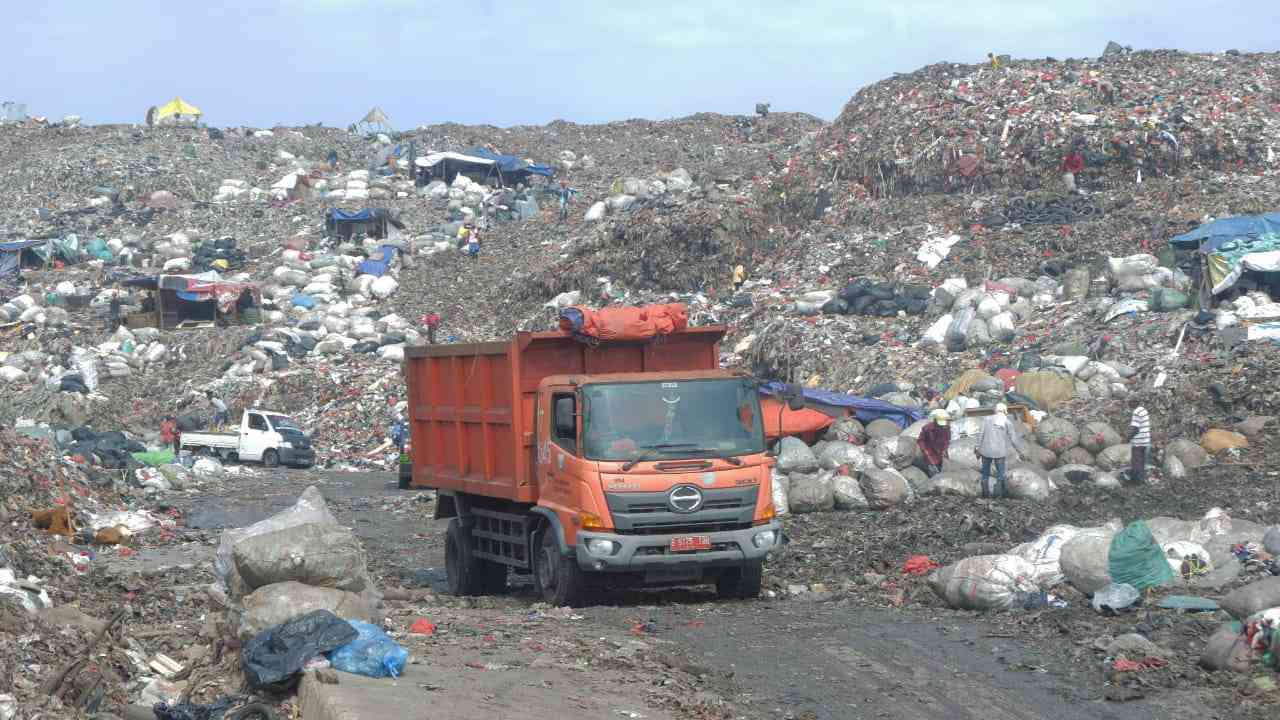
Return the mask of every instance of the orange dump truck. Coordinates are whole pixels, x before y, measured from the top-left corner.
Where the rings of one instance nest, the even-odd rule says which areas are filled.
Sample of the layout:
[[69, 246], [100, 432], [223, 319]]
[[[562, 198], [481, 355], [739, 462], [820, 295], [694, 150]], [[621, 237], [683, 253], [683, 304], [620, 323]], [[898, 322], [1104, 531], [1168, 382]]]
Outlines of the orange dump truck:
[[504, 590], [509, 570], [531, 574], [542, 597], [557, 605], [571, 603], [591, 584], [675, 585], [714, 582], [722, 596], [749, 597], [759, 594], [763, 559], [781, 542], [781, 528], [775, 519], [770, 480], [774, 459], [767, 454], [757, 389], [749, 377], [718, 369], [718, 350], [724, 327], [687, 328], [654, 341], [582, 343], [566, 332], [519, 333], [509, 342], [409, 347], [404, 364], [413, 450], [411, 487], [438, 489], [436, 518], [451, 518], [445, 542], [449, 589], [468, 596]]

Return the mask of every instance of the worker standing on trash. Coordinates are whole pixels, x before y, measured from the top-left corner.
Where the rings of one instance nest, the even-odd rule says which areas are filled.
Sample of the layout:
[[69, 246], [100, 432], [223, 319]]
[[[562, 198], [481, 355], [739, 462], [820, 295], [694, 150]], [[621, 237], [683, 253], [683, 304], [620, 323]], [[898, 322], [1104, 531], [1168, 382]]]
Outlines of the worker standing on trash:
[[171, 415], [165, 418], [161, 425], [161, 439], [164, 444], [172, 446], [175, 459], [180, 455], [180, 437], [178, 425], [175, 417]]
[[578, 191], [568, 186], [567, 180], [561, 180], [557, 194], [559, 205], [559, 221], [562, 222], [566, 221], [568, 216], [568, 208], [573, 195]]
[[943, 461], [946, 457], [949, 447], [951, 436], [949, 425], [949, 415], [945, 409], [936, 409], [930, 414], [931, 422], [923, 427], [917, 441], [922, 453], [924, 468], [928, 475], [932, 476], [940, 472]]
[[436, 312], [429, 312], [422, 317], [420, 321], [426, 331], [429, 344], [436, 344], [436, 334], [442, 318]]
[[120, 297], [120, 292], [118, 287], [113, 284], [109, 304], [109, 315], [107, 323], [107, 331], [114, 332], [120, 324], [122, 303]]
[[746, 271], [743, 264], [737, 264], [734, 268], [732, 274], [733, 287], [735, 292], [739, 291], [744, 284], [746, 279]]
[[1129, 482], [1135, 484], [1141, 484], [1145, 482], [1147, 457], [1149, 453], [1151, 444], [1151, 431], [1149, 413], [1136, 396], [1132, 400], [1132, 414], [1128, 434], [1128, 438], [1131, 448], [1131, 458], [1129, 476]]
[[1084, 159], [1077, 146], [1073, 147], [1068, 154], [1064, 156], [1060, 168], [1064, 185], [1068, 193], [1074, 193], [1078, 192], [1076, 180], [1078, 174], [1082, 172], [1084, 167]]
[[481, 240], [477, 229], [473, 225], [469, 230], [466, 240], [466, 247], [468, 255], [473, 259], [478, 258], [481, 248]]
[[206, 397], [213, 409], [213, 419], [212, 423], [215, 429], [220, 430], [225, 426], [229, 419], [228, 409], [226, 404], [222, 399], [217, 397], [210, 391], [206, 391]]
[[[1007, 495], [1006, 476], [1006, 460], [1011, 452], [1021, 449], [1022, 441], [1016, 434], [1007, 416], [1007, 406], [1003, 403], [998, 403], [993, 414], [985, 419], [978, 437], [977, 453], [981, 460], [981, 494], [982, 498], [1001, 497]], [[998, 492], [989, 483], [993, 463], [995, 467]]]

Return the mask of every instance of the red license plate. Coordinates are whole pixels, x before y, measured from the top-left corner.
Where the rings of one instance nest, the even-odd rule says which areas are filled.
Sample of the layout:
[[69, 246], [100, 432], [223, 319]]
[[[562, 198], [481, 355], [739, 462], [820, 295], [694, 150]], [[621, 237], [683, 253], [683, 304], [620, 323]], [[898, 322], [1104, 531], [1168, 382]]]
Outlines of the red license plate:
[[670, 542], [670, 550], [673, 552], [687, 552], [711, 549], [711, 542], [709, 536], [683, 536], [672, 538]]

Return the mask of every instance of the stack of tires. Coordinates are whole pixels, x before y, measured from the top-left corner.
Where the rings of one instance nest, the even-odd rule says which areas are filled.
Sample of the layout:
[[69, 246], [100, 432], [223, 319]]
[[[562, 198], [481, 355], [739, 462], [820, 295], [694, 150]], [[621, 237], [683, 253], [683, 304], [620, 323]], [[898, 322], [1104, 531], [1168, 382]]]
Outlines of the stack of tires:
[[931, 290], [928, 286], [903, 284], [888, 282], [875, 282], [862, 277], [850, 282], [837, 296], [825, 304], [822, 309], [825, 314], [851, 314], [884, 317], [896, 316], [900, 310], [910, 315], [923, 315], [928, 307]]

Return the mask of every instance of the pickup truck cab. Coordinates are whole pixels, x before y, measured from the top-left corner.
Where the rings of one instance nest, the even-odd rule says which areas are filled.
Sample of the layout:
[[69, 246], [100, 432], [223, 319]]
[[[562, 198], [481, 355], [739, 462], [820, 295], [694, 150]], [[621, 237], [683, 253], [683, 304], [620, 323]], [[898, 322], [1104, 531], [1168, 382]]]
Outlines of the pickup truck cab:
[[315, 461], [315, 452], [307, 435], [286, 415], [268, 410], [250, 409], [244, 411], [238, 431], [225, 433], [189, 432], [181, 434], [181, 447], [198, 454], [218, 457], [223, 460], [233, 460], [261, 462], [269, 468], [282, 464], [309, 468]]

